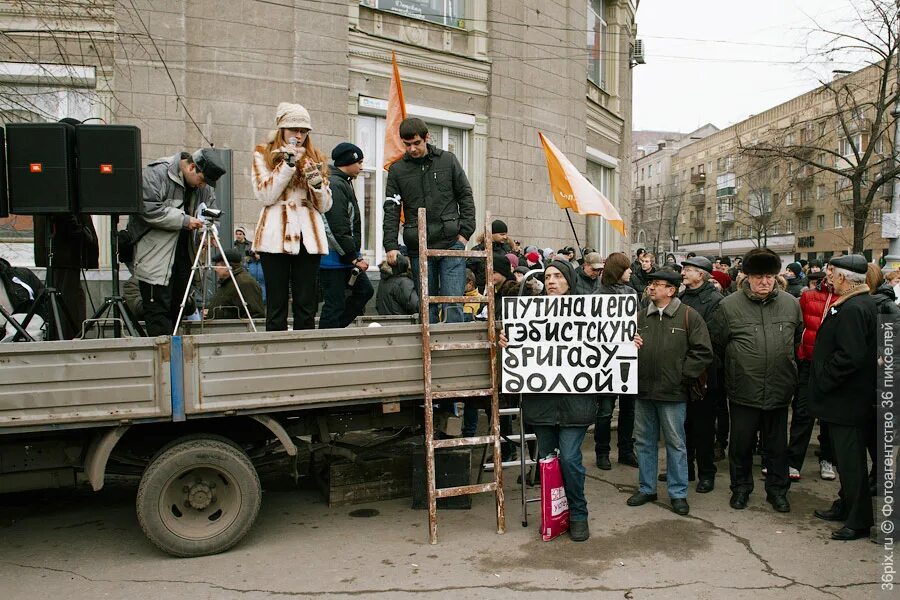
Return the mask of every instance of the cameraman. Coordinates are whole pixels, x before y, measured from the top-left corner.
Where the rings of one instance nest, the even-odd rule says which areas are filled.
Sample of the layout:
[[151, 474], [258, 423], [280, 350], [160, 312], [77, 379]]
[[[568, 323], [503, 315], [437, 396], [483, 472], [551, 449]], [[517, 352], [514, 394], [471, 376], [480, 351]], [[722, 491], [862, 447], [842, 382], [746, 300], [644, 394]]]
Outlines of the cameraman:
[[212, 188], [226, 171], [211, 149], [204, 148], [193, 153], [181, 152], [169, 158], [163, 158], [149, 164], [143, 171], [143, 208], [141, 214], [132, 216], [128, 224], [128, 230], [136, 244], [133, 267], [133, 272], [139, 283], [148, 336], [172, 335], [180, 303], [190, 279], [190, 267], [194, 252], [192, 231], [203, 228], [204, 220], [192, 216], [201, 202], [210, 207], [215, 207], [215, 197]]
[[[342, 142], [334, 148], [331, 155], [334, 168], [330, 176], [333, 203], [331, 208], [325, 215], [330, 230], [329, 239], [329, 254], [321, 260], [319, 275], [324, 301], [319, 324], [319, 329], [347, 327], [354, 319], [365, 311], [366, 304], [374, 296], [374, 289], [366, 274], [368, 265], [361, 257], [361, 219], [358, 203], [351, 183], [361, 172], [363, 165], [363, 154], [360, 148], [348, 142]], [[349, 288], [350, 294], [348, 299], [345, 293]]]

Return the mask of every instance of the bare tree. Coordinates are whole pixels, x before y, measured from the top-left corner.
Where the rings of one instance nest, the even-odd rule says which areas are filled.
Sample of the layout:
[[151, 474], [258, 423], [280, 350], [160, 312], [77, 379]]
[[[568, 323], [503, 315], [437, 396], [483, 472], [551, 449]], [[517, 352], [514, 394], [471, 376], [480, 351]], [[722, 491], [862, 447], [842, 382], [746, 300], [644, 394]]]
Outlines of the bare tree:
[[799, 175], [797, 182], [822, 172], [833, 173], [839, 177], [839, 190], [846, 190], [847, 199], [839, 198], [852, 225], [852, 252], [863, 252], [871, 213], [877, 200], [886, 196], [883, 190], [900, 172], [900, 165], [895, 164], [891, 142], [897, 116], [892, 113], [898, 98], [897, 61], [900, 44], [900, 6], [896, 0], [866, 0], [854, 3], [855, 17], [839, 30], [817, 25], [816, 35], [824, 37], [825, 58], [840, 60], [842, 64], [867, 65], [858, 71], [821, 82], [822, 86], [818, 91], [829, 108], [826, 112], [772, 132], [768, 139], [755, 143], [740, 139], [742, 153], [758, 158], [780, 159]]
[[779, 159], [771, 156], [761, 156], [754, 154], [752, 150], [743, 149], [735, 161], [735, 191], [717, 198], [717, 211], [719, 224], [724, 229], [732, 223], [746, 229], [748, 238], [759, 247], [766, 246], [770, 237], [785, 230], [789, 200], [807, 192], [798, 185], [784, 170]]

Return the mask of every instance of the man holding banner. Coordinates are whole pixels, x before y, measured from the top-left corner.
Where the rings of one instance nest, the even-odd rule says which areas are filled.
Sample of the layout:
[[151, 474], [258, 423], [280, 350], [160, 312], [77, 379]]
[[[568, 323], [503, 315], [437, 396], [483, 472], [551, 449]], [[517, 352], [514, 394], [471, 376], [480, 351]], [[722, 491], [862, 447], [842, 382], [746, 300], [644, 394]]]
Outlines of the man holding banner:
[[685, 428], [686, 410], [694, 381], [702, 375], [713, 361], [712, 347], [707, 327], [702, 317], [676, 297], [682, 278], [675, 270], [664, 268], [649, 274], [647, 288], [651, 304], [638, 315], [638, 395], [635, 408], [635, 441], [639, 466], [639, 491], [626, 500], [629, 506], [638, 506], [657, 500], [658, 441], [661, 430], [666, 446], [667, 486], [673, 512], [686, 516], [690, 510], [687, 502], [688, 474]]

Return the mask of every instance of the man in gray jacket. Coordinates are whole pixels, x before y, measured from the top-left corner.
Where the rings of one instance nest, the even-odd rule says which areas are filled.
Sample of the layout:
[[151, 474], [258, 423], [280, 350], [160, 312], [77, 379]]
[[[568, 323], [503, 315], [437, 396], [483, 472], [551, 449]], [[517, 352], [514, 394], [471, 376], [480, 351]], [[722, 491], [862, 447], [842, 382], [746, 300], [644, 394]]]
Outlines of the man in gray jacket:
[[147, 333], [151, 336], [172, 335], [181, 299], [190, 279], [190, 267], [193, 253], [191, 232], [203, 227], [204, 221], [193, 215], [202, 202], [208, 207], [214, 207], [215, 197], [212, 188], [226, 170], [211, 149], [204, 148], [193, 153], [182, 152], [150, 163], [142, 172], [143, 211], [129, 219], [128, 229], [136, 243], [132, 272], [139, 283]]
[[747, 276], [740, 288], [720, 302], [709, 327], [716, 356], [721, 358], [725, 367], [725, 387], [730, 404], [731, 441], [729, 445], [729, 457], [732, 495], [730, 501], [731, 508], [745, 509], [754, 486], [752, 467], [753, 452], [759, 430], [765, 450], [764, 467], [766, 475], [765, 487], [768, 501], [777, 512], [790, 512], [787, 494], [790, 484], [788, 476], [787, 429], [788, 411], [798, 380], [795, 358], [802, 332], [802, 315], [797, 299], [776, 287], [775, 278], [781, 270], [781, 259], [769, 248], [754, 248], [743, 258], [743, 271]]

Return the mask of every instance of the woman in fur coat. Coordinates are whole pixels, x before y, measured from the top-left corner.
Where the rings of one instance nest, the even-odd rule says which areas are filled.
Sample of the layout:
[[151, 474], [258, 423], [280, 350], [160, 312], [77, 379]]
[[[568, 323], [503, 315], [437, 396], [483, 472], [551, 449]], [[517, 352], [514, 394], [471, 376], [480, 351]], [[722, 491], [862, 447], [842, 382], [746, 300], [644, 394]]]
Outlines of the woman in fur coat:
[[255, 196], [263, 205], [257, 224], [253, 250], [259, 254], [267, 287], [266, 306], [266, 331], [286, 330], [288, 299], [292, 298], [293, 330], [314, 329], [318, 298], [317, 278], [320, 259], [329, 252], [323, 216], [332, 206], [325, 156], [314, 147], [310, 138], [311, 122], [308, 111], [299, 104], [281, 103], [277, 108], [275, 132], [267, 143], [259, 144], [254, 151], [252, 172]]

